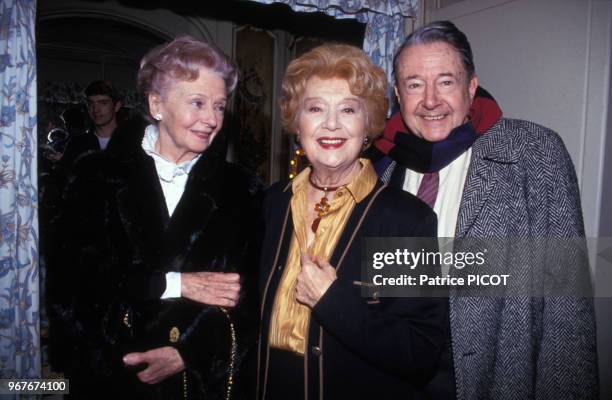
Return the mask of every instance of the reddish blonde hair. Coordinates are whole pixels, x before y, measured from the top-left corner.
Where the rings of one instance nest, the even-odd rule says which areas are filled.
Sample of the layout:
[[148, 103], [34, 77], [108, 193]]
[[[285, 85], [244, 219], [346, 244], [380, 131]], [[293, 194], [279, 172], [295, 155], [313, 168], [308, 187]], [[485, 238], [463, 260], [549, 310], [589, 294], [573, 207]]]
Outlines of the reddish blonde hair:
[[315, 77], [322, 79], [340, 78], [346, 80], [352, 94], [362, 99], [365, 106], [367, 118], [366, 128], [368, 137], [372, 139], [379, 135], [384, 128], [389, 102], [386, 96], [387, 80], [384, 71], [379, 67], [375, 66], [366, 54], [359, 48], [343, 44], [324, 44], [313, 49], [294, 60], [290, 63], [283, 78], [280, 105], [282, 125], [285, 130], [295, 134], [297, 130], [296, 124], [307, 82], [310, 78]]

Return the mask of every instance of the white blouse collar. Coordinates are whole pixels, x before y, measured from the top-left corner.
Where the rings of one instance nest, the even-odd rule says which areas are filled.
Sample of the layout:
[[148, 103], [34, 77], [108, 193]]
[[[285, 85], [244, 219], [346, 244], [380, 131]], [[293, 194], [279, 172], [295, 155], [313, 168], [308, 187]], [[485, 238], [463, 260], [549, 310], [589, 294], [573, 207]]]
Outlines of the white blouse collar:
[[149, 125], [146, 129], [142, 142], [142, 147], [145, 152], [154, 159], [157, 169], [158, 176], [162, 181], [171, 182], [175, 177], [183, 175], [188, 175], [191, 170], [201, 155], [200, 154], [191, 160], [177, 164], [163, 157], [162, 155], [155, 151], [155, 146], [159, 136], [159, 132], [157, 126], [153, 125]]

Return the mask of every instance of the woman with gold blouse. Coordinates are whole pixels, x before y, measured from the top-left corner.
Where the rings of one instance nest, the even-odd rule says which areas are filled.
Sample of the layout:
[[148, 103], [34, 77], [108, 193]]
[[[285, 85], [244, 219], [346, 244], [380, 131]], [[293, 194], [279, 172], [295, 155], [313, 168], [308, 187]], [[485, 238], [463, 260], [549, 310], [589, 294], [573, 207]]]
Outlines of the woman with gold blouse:
[[448, 302], [434, 298], [367, 298], [361, 296], [360, 247], [362, 237], [436, 237], [436, 217], [429, 207], [409, 193], [386, 187], [378, 179], [372, 163], [359, 155], [383, 129], [388, 106], [386, 76], [360, 49], [347, 45], [331, 44], [318, 47], [291, 62], [283, 78], [281, 108], [283, 126], [289, 132], [296, 134], [310, 165], [291, 182], [280, 182], [269, 188], [265, 203], [265, 232], [260, 279], [262, 324], [258, 352], [257, 399], [376, 399], [415, 398], [417, 389], [427, 382], [434, 372], [444, 341], [448, 336]]

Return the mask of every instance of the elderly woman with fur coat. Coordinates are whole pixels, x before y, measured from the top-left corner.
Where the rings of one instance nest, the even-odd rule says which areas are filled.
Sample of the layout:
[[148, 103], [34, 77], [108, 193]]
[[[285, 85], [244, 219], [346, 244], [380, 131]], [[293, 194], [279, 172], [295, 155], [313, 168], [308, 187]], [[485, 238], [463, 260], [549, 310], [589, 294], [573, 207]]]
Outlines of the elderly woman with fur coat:
[[139, 87], [147, 97], [150, 113], [155, 122], [146, 127], [132, 121], [120, 127], [113, 151], [89, 155], [78, 162], [76, 171], [68, 185], [64, 201], [65, 211], [59, 221], [64, 232], [61, 262], [49, 271], [50, 276], [63, 284], [50, 292], [55, 333], [64, 336], [65, 375], [70, 379], [71, 396], [77, 398], [218, 399], [235, 398], [240, 393], [238, 373], [253, 327], [246, 310], [251, 302], [245, 298], [244, 279], [254, 258], [253, 230], [256, 213], [253, 179], [237, 167], [225, 161], [226, 142], [221, 131], [227, 101], [237, 82], [237, 69], [233, 62], [215, 46], [183, 36], [153, 50], [143, 59], [138, 75]]

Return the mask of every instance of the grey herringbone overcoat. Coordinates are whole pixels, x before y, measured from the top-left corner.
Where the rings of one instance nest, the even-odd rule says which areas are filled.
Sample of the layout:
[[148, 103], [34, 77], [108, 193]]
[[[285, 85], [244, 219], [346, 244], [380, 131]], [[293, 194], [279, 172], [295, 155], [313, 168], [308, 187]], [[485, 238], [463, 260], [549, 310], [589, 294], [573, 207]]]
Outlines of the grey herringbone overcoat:
[[[576, 269], [587, 268], [586, 254], [576, 250], [575, 245], [560, 249], [558, 238], [585, 238], [576, 174], [569, 155], [559, 136], [551, 130], [527, 121], [502, 119], [474, 142], [471, 160], [461, 200], [455, 236], [460, 238], [503, 238], [521, 243], [496, 263], [511, 274], [514, 282], [533, 287], [565, 275], [576, 276], [584, 272]], [[546, 399], [555, 400], [598, 398], [598, 379], [593, 301], [586, 296], [572, 295], [533, 296], [522, 294], [493, 297], [467, 297], [454, 292], [450, 297], [450, 313], [457, 398], [461, 400], [492, 399]], [[556, 244], [543, 249], [548, 240], [557, 240]], [[524, 246], [527, 237], [532, 245]]]

